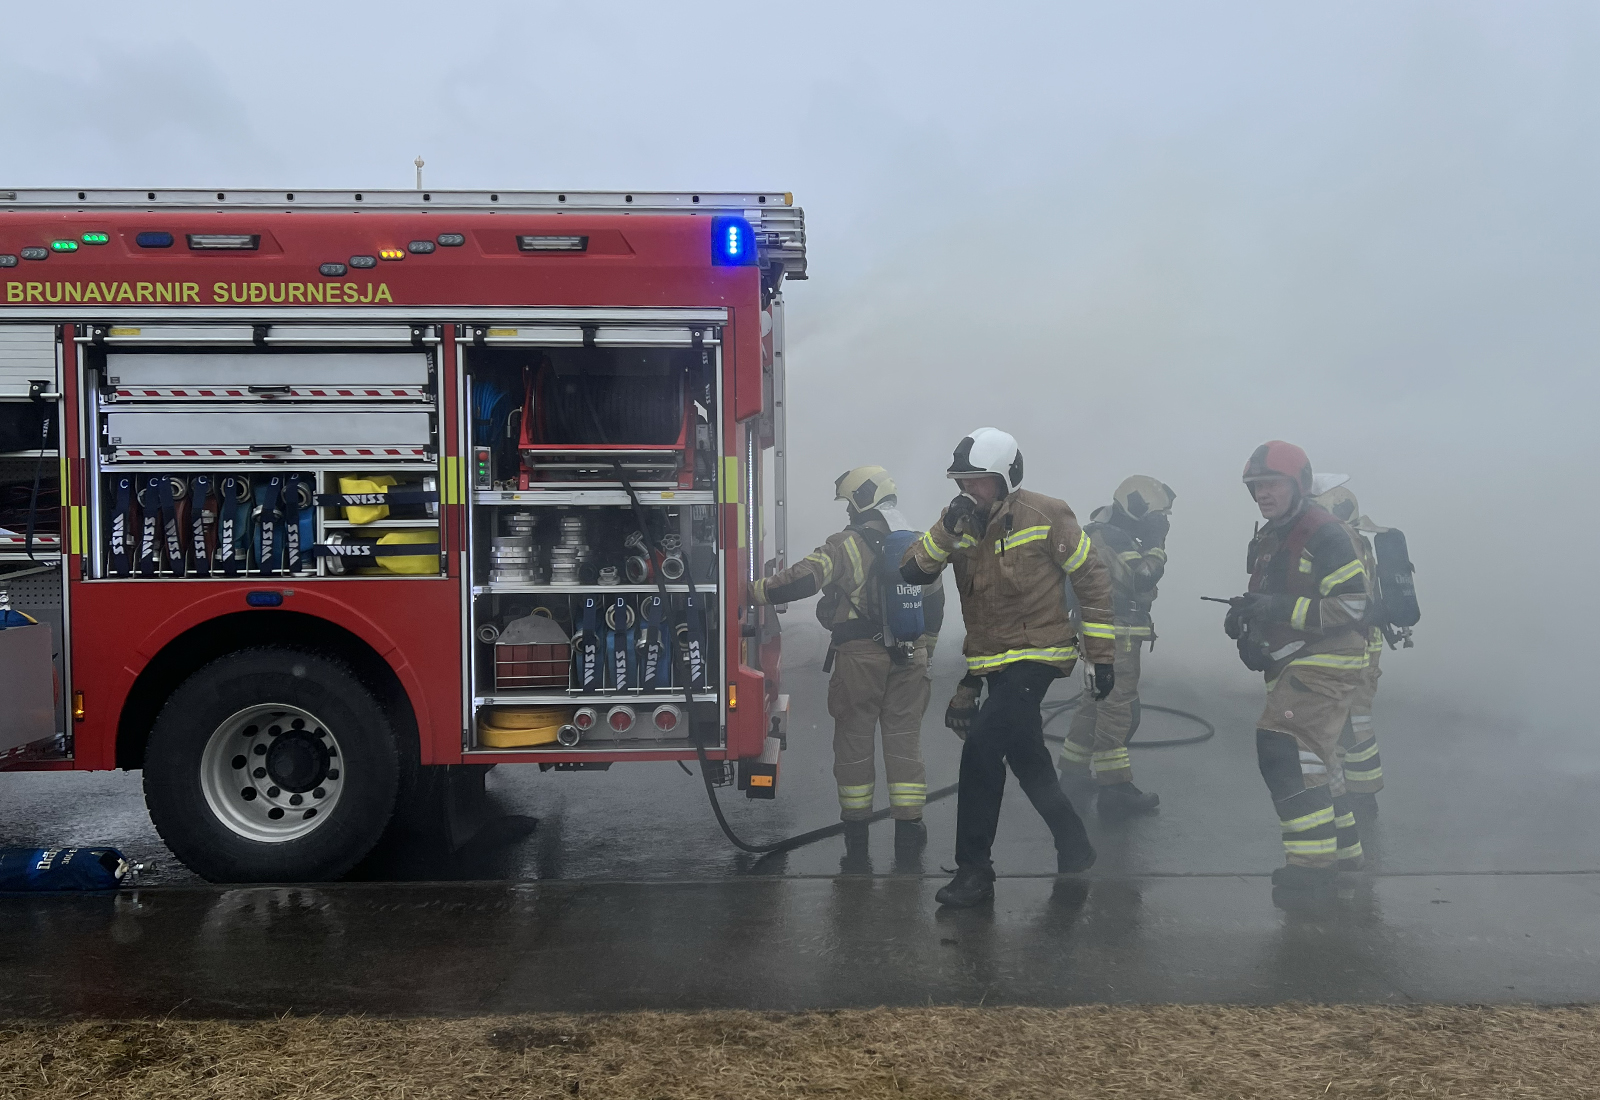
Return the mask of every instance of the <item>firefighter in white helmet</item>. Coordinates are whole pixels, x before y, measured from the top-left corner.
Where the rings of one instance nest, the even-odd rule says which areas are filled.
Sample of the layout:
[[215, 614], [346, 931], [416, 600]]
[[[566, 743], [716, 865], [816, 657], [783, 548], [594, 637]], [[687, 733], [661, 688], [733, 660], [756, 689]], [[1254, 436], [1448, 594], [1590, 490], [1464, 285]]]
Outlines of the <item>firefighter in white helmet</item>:
[[831, 669], [827, 706], [834, 721], [834, 768], [847, 848], [864, 853], [868, 818], [873, 812], [875, 784], [875, 730], [881, 726], [882, 746], [897, 852], [919, 849], [927, 840], [922, 818], [926, 795], [926, 775], [920, 747], [920, 728], [930, 694], [928, 663], [943, 616], [943, 586], [923, 591], [925, 630], [908, 653], [886, 645], [879, 577], [894, 577], [898, 561], [873, 569], [891, 532], [909, 530], [898, 510], [895, 482], [881, 466], [863, 466], [848, 471], [836, 481], [836, 500], [846, 503], [848, 525], [795, 565], [755, 583], [752, 596], [757, 604], [786, 604], [822, 592], [816, 616], [832, 635], [825, 670]]
[[[1066, 502], [1022, 489], [1023, 461], [1014, 437], [987, 426], [961, 439], [947, 473], [962, 489], [927, 532], [902, 557], [901, 576], [910, 583], [930, 583], [948, 565], [953, 566], [967, 631], [964, 649], [968, 671], [946, 713], [946, 723], [965, 737], [960, 768], [955, 879], [936, 894], [941, 905], [970, 907], [992, 898], [994, 873], [990, 856], [1009, 764], [1028, 798], [1050, 827], [1056, 845], [1058, 873], [1083, 872], [1096, 858], [1082, 822], [1059, 784], [1043, 735], [1040, 703], [1053, 680], [1071, 673], [1080, 651], [1065, 601], [1065, 585], [1070, 581], [1082, 613], [1082, 646], [1094, 667], [1094, 697], [1104, 700], [1114, 688], [1114, 634], [1110, 583], [1104, 567]], [[978, 698], [986, 684], [989, 696], [979, 708]]]
[[1160, 800], [1154, 792], [1144, 792], [1134, 785], [1128, 743], [1140, 721], [1139, 685], [1142, 647], [1155, 641], [1151, 613], [1167, 560], [1165, 546], [1174, 494], [1170, 486], [1152, 477], [1136, 474], [1124, 480], [1115, 491], [1112, 505], [1096, 510], [1085, 529], [1111, 579], [1116, 633], [1115, 688], [1103, 702], [1092, 698], [1092, 683], [1087, 682], [1060, 754], [1062, 780], [1069, 785], [1086, 784], [1092, 774], [1098, 790], [1097, 810], [1104, 816], [1155, 812]]

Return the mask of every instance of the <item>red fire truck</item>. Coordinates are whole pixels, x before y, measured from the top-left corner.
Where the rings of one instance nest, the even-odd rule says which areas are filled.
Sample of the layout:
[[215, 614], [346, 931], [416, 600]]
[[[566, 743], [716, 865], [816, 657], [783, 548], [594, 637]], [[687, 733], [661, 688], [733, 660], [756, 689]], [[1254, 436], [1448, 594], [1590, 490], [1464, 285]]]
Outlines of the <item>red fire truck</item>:
[[[520, 762], [559, 772], [636, 761], [693, 761], [755, 798], [774, 795], [788, 702], [777, 693], [777, 626], [744, 598], [758, 571], [781, 565], [785, 538], [783, 280], [806, 277], [803, 214], [784, 192], [729, 193], [0, 190], [0, 617], [14, 625], [0, 631], [0, 769], [141, 769], [151, 817], [176, 856], [203, 876], [221, 882], [336, 878], [365, 856], [422, 781]], [[774, 537], [763, 547], [762, 498], [770, 494]]]

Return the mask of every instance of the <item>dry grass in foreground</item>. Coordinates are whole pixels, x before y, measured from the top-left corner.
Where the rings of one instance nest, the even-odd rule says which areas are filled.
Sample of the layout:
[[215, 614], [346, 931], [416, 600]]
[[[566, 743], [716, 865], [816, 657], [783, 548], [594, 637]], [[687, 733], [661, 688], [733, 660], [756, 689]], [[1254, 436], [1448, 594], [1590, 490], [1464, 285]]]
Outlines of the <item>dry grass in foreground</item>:
[[738, 1012], [548, 1015], [460, 1020], [290, 1018], [260, 1023], [145, 1021], [0, 1025], [0, 1097], [257, 1098], [586, 1097], [625, 1100], [827, 1096], [866, 1098], [1194, 1097], [1198, 1098], [1405, 1097], [1600, 1098], [1600, 1008], [1288, 1007], [1264, 1008], [1161, 1006], [1042, 1009], [913, 1009], [789, 1014]]

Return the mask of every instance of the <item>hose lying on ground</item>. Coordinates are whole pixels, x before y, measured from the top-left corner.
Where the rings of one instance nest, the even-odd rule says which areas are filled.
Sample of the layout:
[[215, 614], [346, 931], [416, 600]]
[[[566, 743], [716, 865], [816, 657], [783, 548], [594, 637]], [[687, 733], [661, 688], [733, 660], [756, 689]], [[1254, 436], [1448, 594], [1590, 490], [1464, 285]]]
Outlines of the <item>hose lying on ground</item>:
[[[1201, 743], [1213, 737], [1216, 731], [1214, 725], [1199, 715], [1176, 708], [1140, 703], [1139, 709], [1172, 715], [1192, 721], [1203, 727], [1203, 733], [1187, 737], [1135, 742], [1133, 733], [1128, 738], [1127, 747], [1146, 749], [1174, 747]], [[1083, 700], [1081, 694], [1065, 700], [1047, 700], [1040, 706], [1045, 715], [1044, 722], [1045, 727], [1067, 711], [1077, 706]], [[1065, 742], [1065, 738], [1047, 734], [1044, 739], [1057, 743]]]

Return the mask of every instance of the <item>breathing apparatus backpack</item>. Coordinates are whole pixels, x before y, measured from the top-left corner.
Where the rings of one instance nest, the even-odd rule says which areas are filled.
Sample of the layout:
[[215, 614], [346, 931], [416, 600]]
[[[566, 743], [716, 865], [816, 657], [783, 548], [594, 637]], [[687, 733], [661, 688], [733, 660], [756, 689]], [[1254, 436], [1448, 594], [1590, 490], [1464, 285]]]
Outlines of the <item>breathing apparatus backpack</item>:
[[1404, 632], [1420, 621], [1420, 612], [1413, 579], [1414, 566], [1410, 560], [1405, 535], [1397, 529], [1389, 528], [1374, 532], [1373, 541], [1378, 575], [1376, 579], [1378, 601], [1384, 621], [1382, 626], [1386, 635], [1393, 629]]
[[865, 525], [850, 527], [874, 553], [863, 594], [877, 606], [856, 609], [864, 622], [878, 627], [871, 636], [880, 639], [898, 663], [912, 660], [917, 639], [925, 632], [922, 586], [906, 583], [900, 575], [897, 565], [920, 533], [908, 530], [893, 531], [885, 534]]

